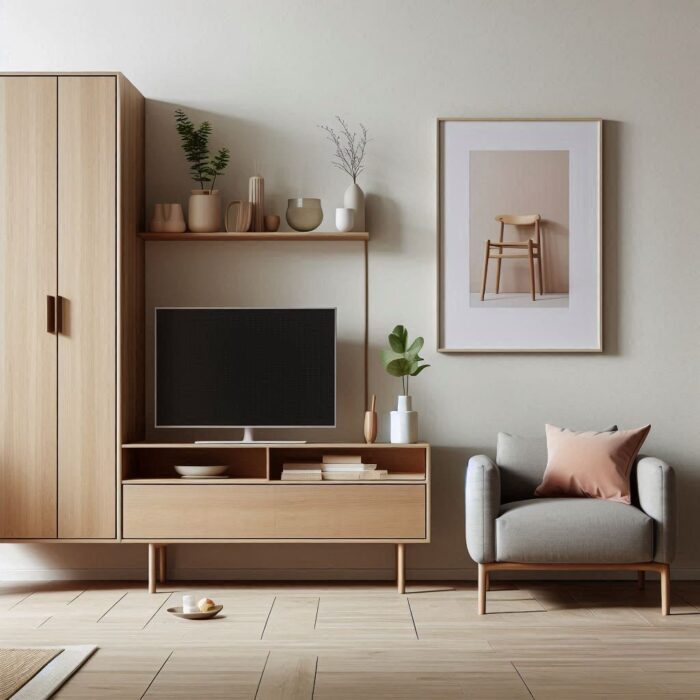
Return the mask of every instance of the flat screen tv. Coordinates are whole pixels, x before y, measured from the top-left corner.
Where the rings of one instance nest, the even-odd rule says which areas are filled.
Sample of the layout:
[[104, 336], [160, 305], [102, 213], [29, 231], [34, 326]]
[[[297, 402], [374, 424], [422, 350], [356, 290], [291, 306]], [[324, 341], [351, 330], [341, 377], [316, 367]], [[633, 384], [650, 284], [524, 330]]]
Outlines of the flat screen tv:
[[336, 310], [331, 308], [156, 308], [155, 314], [155, 427], [189, 428], [268, 427], [334, 427], [336, 420]]

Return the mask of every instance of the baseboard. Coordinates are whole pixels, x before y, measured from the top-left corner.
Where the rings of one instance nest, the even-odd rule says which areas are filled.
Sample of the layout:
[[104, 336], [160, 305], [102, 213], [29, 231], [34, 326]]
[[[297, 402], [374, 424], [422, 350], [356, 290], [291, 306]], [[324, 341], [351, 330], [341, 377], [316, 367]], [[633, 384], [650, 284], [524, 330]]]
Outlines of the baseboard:
[[[393, 581], [396, 573], [392, 568], [319, 568], [297, 569], [177, 568], [167, 572], [170, 581], [189, 581], [193, 580], [212, 581]], [[0, 581], [141, 581], [146, 579], [146, 567], [133, 568], [21, 569], [0, 570]], [[634, 578], [634, 573], [609, 571], [563, 572], [498, 572], [492, 575], [493, 580], [626, 580]], [[476, 568], [413, 569], [408, 568], [407, 579], [414, 581], [476, 581]], [[700, 568], [671, 568], [672, 580], [700, 580]]]

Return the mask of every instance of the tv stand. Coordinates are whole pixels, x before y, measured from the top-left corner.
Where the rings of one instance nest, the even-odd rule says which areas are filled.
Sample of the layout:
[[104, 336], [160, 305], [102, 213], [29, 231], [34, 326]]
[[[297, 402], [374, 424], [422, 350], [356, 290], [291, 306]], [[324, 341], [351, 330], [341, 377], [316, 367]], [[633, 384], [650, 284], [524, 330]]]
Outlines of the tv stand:
[[215, 445], [256, 444], [306, 444], [307, 440], [256, 440], [254, 436], [254, 428], [245, 426], [243, 438], [240, 440], [199, 440], [195, 441], [195, 444], [210, 444]]
[[[202, 543], [241, 543], [390, 544], [396, 547], [396, 579], [398, 592], [405, 592], [405, 545], [430, 542], [430, 447], [426, 444], [307, 443], [303, 444], [245, 443], [142, 443], [122, 445], [121, 504], [121, 541], [150, 545], [149, 590], [155, 593], [158, 579], [164, 577], [167, 544]], [[288, 462], [321, 462], [322, 455], [356, 455], [388, 472], [387, 478], [379, 480], [282, 480], [283, 465]], [[173, 467], [178, 464], [227, 465], [226, 479], [215, 480], [178, 478]]]

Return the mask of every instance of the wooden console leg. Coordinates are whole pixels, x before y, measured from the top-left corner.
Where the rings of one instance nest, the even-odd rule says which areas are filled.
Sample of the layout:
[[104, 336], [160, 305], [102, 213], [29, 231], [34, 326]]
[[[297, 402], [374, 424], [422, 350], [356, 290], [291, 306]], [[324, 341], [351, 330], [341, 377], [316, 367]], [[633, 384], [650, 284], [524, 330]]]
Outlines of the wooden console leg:
[[397, 544], [396, 554], [397, 570], [397, 587], [399, 595], [405, 593], [405, 544]]
[[641, 591], [645, 589], [645, 571], [640, 569], [637, 573], [637, 588]]
[[483, 616], [486, 612], [486, 592], [488, 577], [488, 573], [485, 566], [482, 564], [478, 564], [478, 614]]
[[490, 591], [490, 575], [487, 570], [485, 574], [485, 590], [486, 592]]
[[150, 543], [148, 545], [148, 588], [150, 594], [156, 593], [157, 587], [157, 545]]
[[661, 583], [661, 611], [662, 615], [669, 615], [670, 611], [670, 568], [667, 563], [660, 571]]
[[164, 584], [166, 580], [167, 564], [167, 549], [166, 545], [160, 545], [158, 548], [158, 583]]

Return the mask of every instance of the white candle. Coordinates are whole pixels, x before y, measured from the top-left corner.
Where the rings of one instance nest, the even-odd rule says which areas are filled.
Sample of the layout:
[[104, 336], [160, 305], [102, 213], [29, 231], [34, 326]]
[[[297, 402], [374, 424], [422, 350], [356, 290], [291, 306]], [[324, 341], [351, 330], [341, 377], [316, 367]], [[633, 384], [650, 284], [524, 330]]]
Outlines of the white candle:
[[183, 613], [193, 613], [198, 611], [195, 601], [194, 595], [183, 595], [182, 601]]

